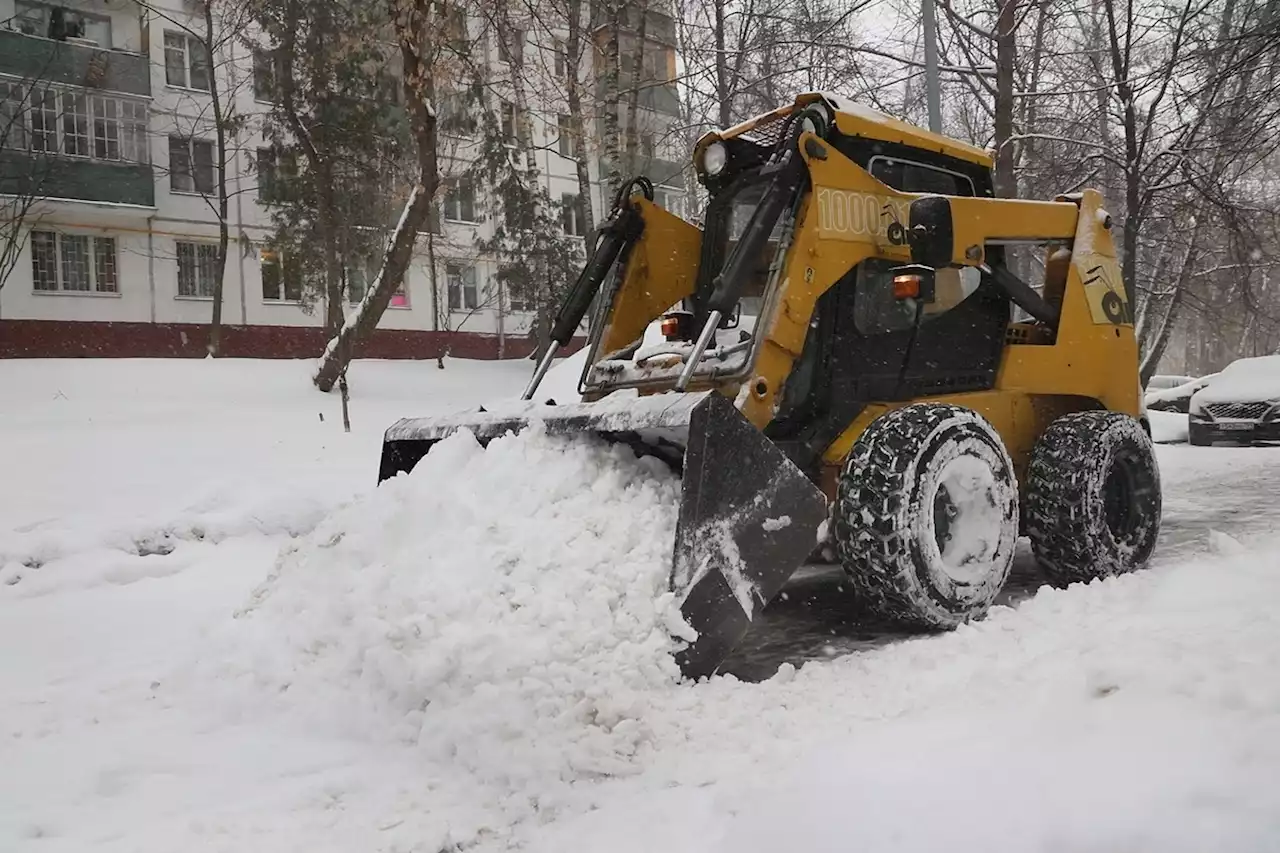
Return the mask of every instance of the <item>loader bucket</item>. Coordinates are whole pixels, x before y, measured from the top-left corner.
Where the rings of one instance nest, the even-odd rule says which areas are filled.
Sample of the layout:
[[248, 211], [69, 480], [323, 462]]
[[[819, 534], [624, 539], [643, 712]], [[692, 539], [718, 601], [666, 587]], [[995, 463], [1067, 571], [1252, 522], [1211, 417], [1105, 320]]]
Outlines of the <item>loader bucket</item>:
[[379, 482], [412, 469], [434, 444], [460, 428], [468, 428], [482, 444], [539, 420], [551, 434], [593, 433], [608, 440], [627, 443], [637, 451], [663, 458], [682, 478], [681, 501], [671, 564], [670, 586], [680, 602], [684, 619], [698, 634], [676, 657], [684, 675], [693, 679], [713, 674], [750, 626], [755, 614], [770, 601], [816, 546], [818, 531], [827, 514], [826, 497], [783, 453], [748, 422], [725, 396], [710, 391], [563, 405], [515, 403], [498, 411], [471, 411], [443, 417], [401, 420], [388, 429], [383, 446]]

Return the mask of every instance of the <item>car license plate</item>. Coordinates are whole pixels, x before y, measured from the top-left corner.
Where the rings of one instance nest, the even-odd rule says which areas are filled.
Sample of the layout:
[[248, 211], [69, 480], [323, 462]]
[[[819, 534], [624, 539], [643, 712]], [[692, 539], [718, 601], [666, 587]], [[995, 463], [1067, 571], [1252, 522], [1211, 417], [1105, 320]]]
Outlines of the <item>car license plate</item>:
[[1254, 424], [1247, 422], [1227, 422], [1217, 424], [1218, 429], [1225, 431], [1245, 431], [1254, 429]]

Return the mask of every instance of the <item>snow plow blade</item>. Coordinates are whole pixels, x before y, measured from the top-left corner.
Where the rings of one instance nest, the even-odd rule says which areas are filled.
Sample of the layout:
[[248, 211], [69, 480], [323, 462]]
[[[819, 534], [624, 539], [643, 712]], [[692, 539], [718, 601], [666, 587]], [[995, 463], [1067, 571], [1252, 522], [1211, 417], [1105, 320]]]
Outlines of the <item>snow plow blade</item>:
[[386, 431], [378, 482], [411, 470], [434, 444], [461, 428], [469, 429], [482, 444], [541, 420], [552, 434], [592, 433], [664, 460], [682, 477], [681, 502], [671, 564], [670, 586], [680, 602], [685, 620], [698, 634], [676, 657], [684, 675], [693, 679], [713, 674], [749, 628], [751, 621], [816, 547], [818, 529], [828, 514], [825, 495], [721, 394], [710, 392], [669, 394], [568, 405], [516, 403], [496, 411], [471, 411], [443, 417], [400, 420]]

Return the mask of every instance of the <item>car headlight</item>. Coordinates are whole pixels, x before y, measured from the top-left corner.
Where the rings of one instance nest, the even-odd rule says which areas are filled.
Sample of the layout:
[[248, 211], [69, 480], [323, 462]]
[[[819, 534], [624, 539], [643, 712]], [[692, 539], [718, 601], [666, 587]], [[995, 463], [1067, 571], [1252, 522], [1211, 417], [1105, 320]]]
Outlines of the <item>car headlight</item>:
[[713, 142], [703, 151], [702, 164], [704, 173], [714, 177], [723, 171], [727, 163], [727, 150], [722, 142]]

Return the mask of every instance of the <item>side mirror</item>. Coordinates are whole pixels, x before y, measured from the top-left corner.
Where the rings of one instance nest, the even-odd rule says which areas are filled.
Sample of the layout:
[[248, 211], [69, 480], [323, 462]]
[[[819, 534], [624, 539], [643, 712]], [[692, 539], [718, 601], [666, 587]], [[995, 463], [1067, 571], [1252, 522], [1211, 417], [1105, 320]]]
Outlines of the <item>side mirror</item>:
[[914, 299], [924, 303], [933, 303], [936, 299], [936, 269], [920, 264], [911, 264], [891, 269], [893, 294], [896, 300]]
[[953, 256], [954, 233], [951, 206], [948, 198], [943, 196], [929, 196], [912, 201], [909, 210], [909, 220], [908, 239], [913, 263], [936, 269], [949, 266]]

